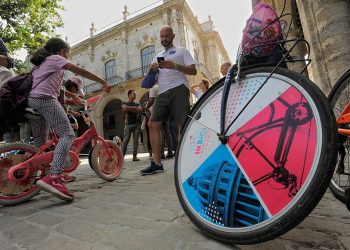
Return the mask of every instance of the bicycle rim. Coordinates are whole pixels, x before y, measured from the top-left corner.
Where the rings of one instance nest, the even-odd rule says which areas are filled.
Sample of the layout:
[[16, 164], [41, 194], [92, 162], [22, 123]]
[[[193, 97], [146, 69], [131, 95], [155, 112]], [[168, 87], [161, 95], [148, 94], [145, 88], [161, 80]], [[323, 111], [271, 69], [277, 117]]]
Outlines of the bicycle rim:
[[[329, 168], [324, 168], [325, 173], [320, 173], [320, 165], [329, 163], [330, 157], [324, 158], [324, 144], [333, 144], [332, 136], [325, 138], [324, 126], [331, 127], [330, 123], [321, 118], [326, 116], [323, 109], [315, 98], [319, 98], [326, 106], [325, 97], [313, 86], [309, 87], [309, 82], [300, 84], [300, 79], [287, 71], [279, 70], [264, 84], [270, 70], [255, 70], [247, 73], [247, 77], [242, 83], [234, 83], [231, 87], [227, 109], [226, 127], [230, 126], [231, 122], [235, 120], [228, 132], [229, 140], [227, 145], [222, 145], [217, 136], [220, 122], [220, 107], [223, 85], [217, 85], [196, 107], [191, 114], [192, 119], [187, 121], [176, 159], [175, 181], [180, 202], [192, 221], [204, 232], [217, 239], [230, 242], [244, 244], [260, 242], [280, 235], [300, 222], [313, 208], [321, 198], [328, 183], [323, 183], [318, 192], [302, 211], [298, 207], [315, 186], [317, 178], [326, 173], [329, 182], [330, 176]], [[236, 116], [261, 87], [260, 91], [237, 120]], [[284, 220], [288, 221], [278, 229], [271, 230]]]
[[108, 149], [112, 156], [112, 160], [109, 159], [107, 152], [104, 146], [100, 143], [96, 144], [92, 151], [91, 156], [91, 167], [99, 177], [107, 181], [112, 181], [116, 179], [120, 175], [122, 170], [124, 166], [123, 156], [121, 151], [118, 145], [111, 141], [107, 140], [106, 141]]
[[[38, 149], [34, 147], [27, 144], [21, 143], [15, 143], [11, 144], [5, 144], [0, 147], [0, 205], [13, 205], [21, 203], [35, 196], [40, 190], [35, 186], [35, 182], [41, 175], [40, 171], [35, 171], [30, 173], [28, 178], [24, 180], [20, 180], [13, 182], [9, 180], [7, 176], [7, 172], [10, 167], [18, 164], [28, 159], [34, 155], [38, 150]], [[17, 175], [19, 179], [22, 177], [23, 173], [20, 171], [15, 175]]]
[[[338, 137], [338, 142], [339, 148], [337, 162], [335, 170], [329, 187], [335, 197], [344, 202], [345, 202], [345, 190], [350, 187], [350, 160], [349, 156], [350, 150], [350, 142], [349, 137], [345, 135], [339, 134]], [[343, 111], [350, 102], [350, 71], [348, 70], [340, 79], [340, 81], [335, 84], [328, 97], [335, 116], [337, 120]], [[349, 124], [339, 124], [337, 127], [350, 130]], [[343, 158], [341, 151], [343, 150], [344, 153]], [[340, 164], [341, 161], [344, 164]]]

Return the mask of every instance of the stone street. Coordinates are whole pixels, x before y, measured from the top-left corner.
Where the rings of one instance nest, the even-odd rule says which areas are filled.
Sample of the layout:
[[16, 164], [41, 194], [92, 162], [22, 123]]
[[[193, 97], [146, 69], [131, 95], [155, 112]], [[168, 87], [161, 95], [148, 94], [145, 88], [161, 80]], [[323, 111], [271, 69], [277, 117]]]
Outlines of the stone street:
[[64, 202], [47, 193], [42, 192], [30, 201], [16, 206], [0, 208], [0, 239], [1, 249], [73, 249], [77, 250], [92, 249], [153, 249], [294, 249], [350, 249], [350, 212], [328, 192], [313, 212], [300, 225], [277, 239], [260, 244], [244, 246], [233, 246], [220, 243], [205, 236], [191, 223], [180, 206], [174, 186], [173, 169], [174, 160], [164, 161], [166, 172], [152, 176], [140, 176], [139, 171], [149, 163], [145, 153], [139, 162], [132, 162], [129, 156], [125, 162], [125, 167], [119, 179], [113, 182], [106, 182], [98, 178], [88, 165], [87, 158], [82, 158], [82, 164], [73, 175], [78, 177], [77, 181], [68, 185], [75, 195], [75, 201], [71, 203]]

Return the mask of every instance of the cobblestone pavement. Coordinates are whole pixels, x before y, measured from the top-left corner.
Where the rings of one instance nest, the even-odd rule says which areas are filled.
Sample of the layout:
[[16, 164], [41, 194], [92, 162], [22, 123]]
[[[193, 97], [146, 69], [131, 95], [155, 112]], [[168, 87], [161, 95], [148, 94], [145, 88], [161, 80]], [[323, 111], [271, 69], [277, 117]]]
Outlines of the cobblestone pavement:
[[76, 250], [85, 249], [153, 249], [270, 249], [350, 249], [350, 212], [328, 192], [314, 211], [297, 227], [279, 238], [262, 244], [243, 246], [234, 246], [222, 244], [206, 237], [198, 231], [185, 215], [178, 201], [174, 187], [173, 172], [174, 160], [164, 161], [166, 172], [158, 175], [141, 177], [138, 172], [148, 164], [147, 159], [143, 157], [140, 162], [132, 162], [127, 158], [125, 168], [120, 178], [116, 181], [107, 183], [96, 176], [87, 163], [87, 159], [83, 159], [80, 167], [73, 175], [78, 177], [77, 181], [68, 185], [76, 197], [73, 203], [63, 202], [49, 194], [43, 192], [29, 202], [11, 207], [0, 207], [0, 249], [72, 249]]

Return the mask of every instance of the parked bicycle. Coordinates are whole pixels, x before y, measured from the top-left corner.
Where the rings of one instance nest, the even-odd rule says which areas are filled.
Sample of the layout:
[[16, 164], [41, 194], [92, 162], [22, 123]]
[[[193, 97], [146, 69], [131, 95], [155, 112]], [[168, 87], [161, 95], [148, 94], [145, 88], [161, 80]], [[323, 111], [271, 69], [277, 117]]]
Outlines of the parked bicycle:
[[[35, 184], [36, 181], [48, 173], [53, 156], [53, 151], [59, 140], [55, 134], [51, 134], [51, 139], [38, 149], [31, 145], [21, 142], [9, 144], [4, 144], [0, 145], [0, 205], [15, 205], [21, 203], [30, 199], [37, 195], [40, 191]], [[91, 167], [100, 178], [107, 181], [114, 181], [120, 174], [124, 165], [123, 156], [119, 146], [112, 141], [106, 140], [98, 135], [94, 122], [90, 122], [90, 127], [84, 134], [74, 140], [72, 147], [69, 153], [69, 157], [66, 162], [65, 169], [65, 173], [70, 173], [76, 170], [80, 163], [79, 154], [87, 144], [93, 142], [94, 146], [89, 154], [89, 163]], [[88, 115], [91, 109], [83, 112], [81, 115]]]
[[331, 181], [329, 187], [332, 192], [336, 198], [345, 203], [350, 212], [350, 160], [349, 156], [350, 150], [350, 81], [350, 69], [348, 69], [339, 79], [333, 87], [330, 92], [328, 96], [331, 106], [336, 117], [336, 121], [338, 126], [338, 155], [337, 164]]
[[[336, 161], [337, 145], [337, 132], [334, 116], [326, 97], [314, 83], [302, 75], [284, 68], [287, 63], [303, 62], [307, 65], [311, 60], [302, 58], [298, 59], [291, 55], [291, 50], [303, 43], [309, 51], [309, 44], [304, 39], [293, 39], [252, 46], [252, 50], [263, 51], [260, 47], [274, 45], [279, 48], [272, 54], [252, 56], [239, 55], [237, 68], [231, 67], [226, 78], [219, 81], [205, 93], [192, 109], [185, 124], [177, 151], [175, 163], [175, 185], [181, 205], [192, 222], [204, 233], [221, 241], [237, 244], [253, 244], [272, 239], [295, 227], [314, 209], [324, 194], [332, 177]], [[246, 60], [259, 58], [263, 64], [253, 65]], [[278, 59], [276, 63], [269, 63], [270, 56]]]

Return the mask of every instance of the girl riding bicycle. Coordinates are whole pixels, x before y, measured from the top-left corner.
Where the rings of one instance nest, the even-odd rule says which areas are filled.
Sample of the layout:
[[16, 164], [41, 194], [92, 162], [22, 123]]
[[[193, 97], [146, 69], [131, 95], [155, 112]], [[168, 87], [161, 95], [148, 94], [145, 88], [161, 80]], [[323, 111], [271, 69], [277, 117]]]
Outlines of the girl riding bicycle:
[[72, 201], [74, 196], [62, 182], [62, 176], [64, 169], [64, 165], [75, 136], [66, 113], [64, 109], [57, 99], [57, 95], [61, 86], [64, 75], [64, 70], [68, 70], [76, 74], [97, 82], [102, 83], [104, 91], [109, 91], [111, 87], [109, 83], [92, 73], [82, 68], [71, 63], [68, 59], [70, 47], [66, 42], [59, 38], [51, 38], [44, 46], [36, 51], [30, 61], [36, 66], [32, 72], [33, 80], [32, 90], [28, 99], [28, 106], [39, 111], [41, 118], [34, 120], [29, 120], [33, 130], [34, 144], [38, 148], [48, 140], [49, 128], [58, 135], [60, 139], [55, 149], [49, 175], [45, 176], [36, 183], [38, 187], [53, 194], [62, 200]]

